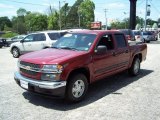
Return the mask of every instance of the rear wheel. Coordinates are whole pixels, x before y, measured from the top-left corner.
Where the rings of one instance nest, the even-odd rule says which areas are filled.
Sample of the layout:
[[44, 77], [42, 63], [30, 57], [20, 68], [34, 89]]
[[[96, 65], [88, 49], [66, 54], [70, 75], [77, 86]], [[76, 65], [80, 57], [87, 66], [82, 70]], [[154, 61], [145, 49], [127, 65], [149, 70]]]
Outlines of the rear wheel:
[[67, 86], [66, 97], [68, 101], [73, 102], [77, 102], [83, 99], [86, 94], [88, 88], [88, 84], [86, 76], [83, 74], [76, 74], [72, 76], [70, 77], [72, 78], [70, 78]]
[[18, 58], [20, 56], [19, 49], [15, 47], [15, 48], [12, 49], [12, 53], [14, 58]]
[[129, 74], [132, 76], [137, 76], [139, 74], [140, 70], [140, 59], [138, 58], [134, 58], [131, 68], [129, 68]]

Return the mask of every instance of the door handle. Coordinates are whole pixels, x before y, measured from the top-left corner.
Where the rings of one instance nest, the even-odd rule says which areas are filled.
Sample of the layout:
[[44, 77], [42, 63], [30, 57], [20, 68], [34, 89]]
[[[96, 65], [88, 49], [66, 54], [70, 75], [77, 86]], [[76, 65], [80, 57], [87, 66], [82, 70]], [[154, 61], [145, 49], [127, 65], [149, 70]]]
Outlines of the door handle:
[[125, 53], [128, 53], [129, 51], [130, 50], [126, 50]]
[[114, 52], [111, 53], [113, 54], [111, 55], [116, 56], [116, 53]]

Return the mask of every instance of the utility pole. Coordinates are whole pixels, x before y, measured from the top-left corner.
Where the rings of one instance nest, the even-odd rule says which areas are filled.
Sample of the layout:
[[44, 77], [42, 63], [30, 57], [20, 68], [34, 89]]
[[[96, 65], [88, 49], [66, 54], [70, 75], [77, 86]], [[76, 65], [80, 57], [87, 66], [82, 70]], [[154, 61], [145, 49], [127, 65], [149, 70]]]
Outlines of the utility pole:
[[59, 0], [59, 26], [61, 31], [61, 10], [60, 12], [61, 8], [61, 2]]
[[79, 27], [80, 29], [81, 25], [80, 22], [81, 24], [80, 15], [80, 10], [78, 6], [78, 11], [77, 11], [79, 19]]
[[104, 9], [105, 15], [106, 28], [105, 28], [107, 31], [107, 15], [106, 14], [108, 9]]
[[[52, 23], [52, 28], [54, 25], [53, 18], [53, 14], [51, 4], [50, 6], [51, 17]], [[53, 29], [54, 29], [54, 28], [53, 27]]]
[[129, 0], [130, 2], [130, 17], [129, 28], [133, 30], [135, 29], [136, 23], [136, 4], [137, 0]]
[[147, 19], [147, 12], [148, 0], [146, 0], [146, 4], [145, 17], [145, 21], [144, 30], [146, 31]]

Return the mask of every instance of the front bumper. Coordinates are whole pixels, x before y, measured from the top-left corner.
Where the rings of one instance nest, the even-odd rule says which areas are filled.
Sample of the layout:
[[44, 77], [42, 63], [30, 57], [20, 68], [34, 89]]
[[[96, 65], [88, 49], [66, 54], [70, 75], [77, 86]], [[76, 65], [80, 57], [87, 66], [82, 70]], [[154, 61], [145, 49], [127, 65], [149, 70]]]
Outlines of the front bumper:
[[57, 97], [63, 97], [65, 94], [66, 85], [66, 81], [57, 81], [59, 82], [51, 81], [40, 81], [33, 79], [28, 78], [23, 76], [18, 72], [15, 72], [14, 74], [14, 78], [17, 84], [24, 89], [25, 89], [32, 92], [38, 93], [44, 95], [49, 95]]

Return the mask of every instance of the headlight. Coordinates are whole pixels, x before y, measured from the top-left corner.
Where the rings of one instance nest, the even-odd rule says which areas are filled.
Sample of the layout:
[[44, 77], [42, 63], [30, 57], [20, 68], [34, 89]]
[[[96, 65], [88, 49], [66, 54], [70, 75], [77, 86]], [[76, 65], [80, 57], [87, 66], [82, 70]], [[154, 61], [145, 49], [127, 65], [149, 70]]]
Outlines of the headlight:
[[61, 65], [44, 65], [42, 69], [43, 72], [52, 72], [61, 73], [63, 69], [63, 66]]

